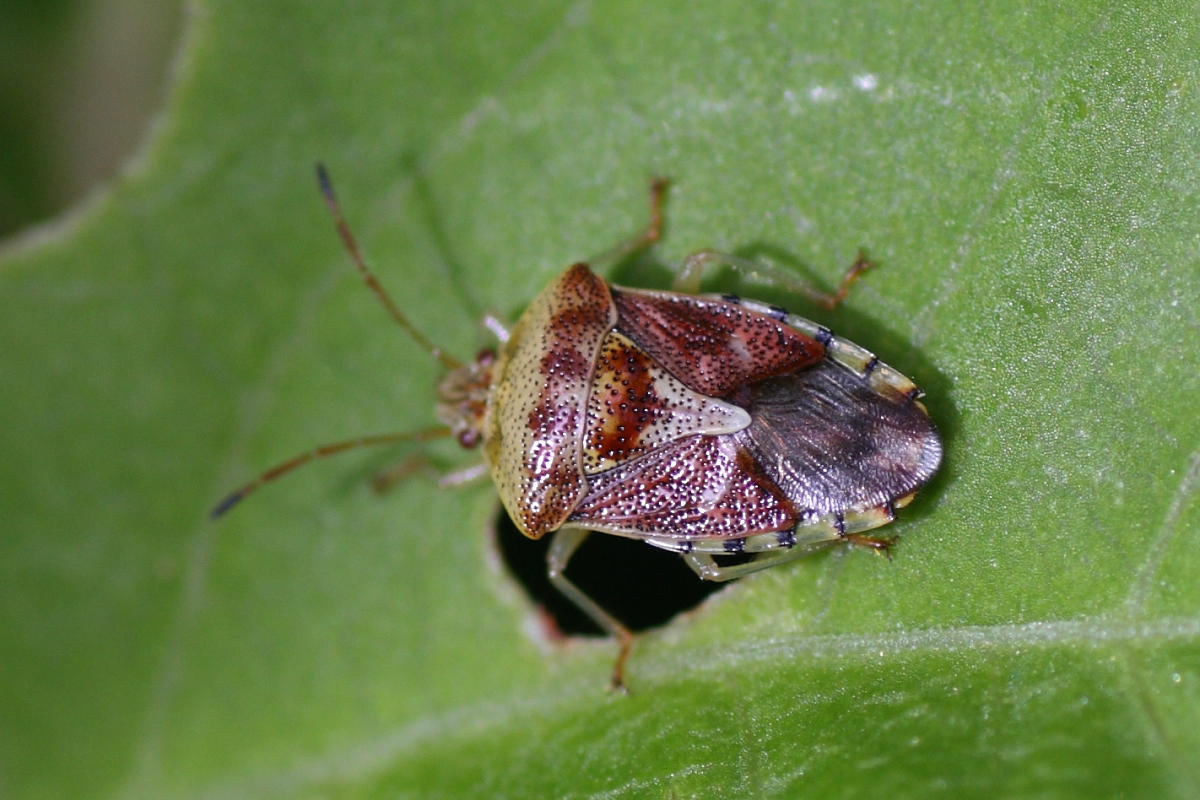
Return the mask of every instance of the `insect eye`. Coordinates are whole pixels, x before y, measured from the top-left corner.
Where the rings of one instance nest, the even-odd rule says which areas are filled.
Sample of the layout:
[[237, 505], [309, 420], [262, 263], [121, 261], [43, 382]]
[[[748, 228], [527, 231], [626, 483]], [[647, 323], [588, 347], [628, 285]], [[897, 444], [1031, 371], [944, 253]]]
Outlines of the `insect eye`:
[[484, 367], [492, 365], [496, 359], [496, 351], [490, 348], [481, 350], [476, 357], [476, 363]]
[[467, 449], [472, 449], [476, 447], [480, 444], [481, 436], [478, 430], [468, 428], [460, 432], [457, 436], [458, 441], [461, 446]]

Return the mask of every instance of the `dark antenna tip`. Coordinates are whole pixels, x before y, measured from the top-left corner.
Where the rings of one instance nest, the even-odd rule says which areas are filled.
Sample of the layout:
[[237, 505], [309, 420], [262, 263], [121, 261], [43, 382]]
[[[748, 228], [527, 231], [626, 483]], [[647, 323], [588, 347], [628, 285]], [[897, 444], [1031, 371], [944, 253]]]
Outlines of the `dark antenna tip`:
[[232, 493], [225, 498], [216, 506], [212, 510], [209, 515], [209, 519], [214, 521], [222, 516], [244, 498], [245, 494], [244, 490], [239, 490]]
[[324, 164], [318, 161], [315, 166], [319, 185], [322, 193], [327, 198], [333, 198], [333, 189], [331, 180], [328, 172]]

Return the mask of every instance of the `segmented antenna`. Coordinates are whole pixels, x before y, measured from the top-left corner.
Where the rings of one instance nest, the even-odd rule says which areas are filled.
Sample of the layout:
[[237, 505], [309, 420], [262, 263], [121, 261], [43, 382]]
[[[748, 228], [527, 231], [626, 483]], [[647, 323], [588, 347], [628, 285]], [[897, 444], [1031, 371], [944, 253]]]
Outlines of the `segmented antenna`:
[[400, 433], [383, 434], [356, 438], [321, 446], [296, 456], [267, 470], [250, 482], [228, 495], [214, 507], [210, 513], [210, 519], [214, 520], [225, 514], [248, 495], [265, 484], [278, 478], [311, 461], [340, 453], [351, 449], [410, 441], [426, 441], [451, 435], [451, 429], [443, 425], [430, 428]]
[[380, 300], [394, 320], [408, 333], [410, 337], [448, 369], [456, 369], [463, 366], [461, 362], [446, 353], [434, 344], [408, 320], [384, 289], [363, 258], [355, 238], [341, 211], [329, 174], [323, 164], [317, 163], [316, 170], [321, 192], [334, 219], [337, 230], [364, 281]]

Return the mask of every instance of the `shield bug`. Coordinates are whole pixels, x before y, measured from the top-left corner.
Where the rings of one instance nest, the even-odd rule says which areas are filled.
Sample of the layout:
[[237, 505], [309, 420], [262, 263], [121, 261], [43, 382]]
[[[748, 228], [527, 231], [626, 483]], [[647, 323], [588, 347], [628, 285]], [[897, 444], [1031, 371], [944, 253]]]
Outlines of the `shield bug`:
[[[319, 184], [337, 229], [361, 276], [401, 327], [449, 370], [437, 389], [440, 426], [418, 431], [378, 435], [326, 445], [286, 461], [225, 498], [212, 512], [218, 517], [253, 490], [306, 462], [357, 447], [454, 435], [465, 448], [482, 447], [484, 461], [506, 510], [520, 531], [534, 540], [553, 534], [547, 558], [550, 582], [620, 643], [612, 683], [620, 688], [633, 634], [564, 574], [571, 557], [592, 531], [630, 537], [679, 554], [701, 579], [724, 582], [843, 541], [886, 553], [893, 540], [866, 533], [891, 521], [938, 469], [942, 443], [913, 382], [866, 350], [780, 307], [731, 295], [695, 294], [705, 268], [718, 263], [783, 282], [828, 309], [836, 306], [869, 263], [861, 254], [834, 296], [821, 293], [741, 258], [705, 250], [686, 259], [671, 292], [611, 286], [583, 262], [573, 265], [538, 294], [510, 332], [495, 323], [501, 345], [464, 364], [442, 352], [406, 319], [367, 266], [337, 203], [328, 174], [318, 166]], [[652, 184], [651, 221], [646, 230], [600, 258], [615, 262], [660, 239], [665, 180]], [[717, 558], [740, 553], [740, 563], [723, 563]]]

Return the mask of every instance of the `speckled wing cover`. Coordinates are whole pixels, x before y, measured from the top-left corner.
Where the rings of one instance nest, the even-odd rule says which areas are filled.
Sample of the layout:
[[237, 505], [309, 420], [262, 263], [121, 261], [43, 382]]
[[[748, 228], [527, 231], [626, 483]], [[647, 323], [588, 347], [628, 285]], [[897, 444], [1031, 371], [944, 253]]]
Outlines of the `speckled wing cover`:
[[618, 328], [641, 346], [670, 373], [697, 391], [711, 397], [726, 397], [739, 388], [774, 375], [785, 374], [820, 361], [825, 355], [824, 347], [818, 342], [781, 322], [722, 300], [676, 293], [614, 288], [613, 295], [618, 314]]
[[750, 424], [722, 435], [692, 435], [662, 443], [644, 454], [589, 477], [589, 489], [569, 517], [570, 525], [626, 535], [687, 539], [723, 539], [791, 529], [809, 515], [867, 509], [907, 495], [927, 481], [940, 459], [940, 443], [926, 413], [909, 399], [874, 392], [866, 378], [827, 358], [823, 344], [776, 319], [725, 300], [672, 293], [613, 288], [617, 331], [673, 377], [702, 396], [718, 398], [749, 413]]

